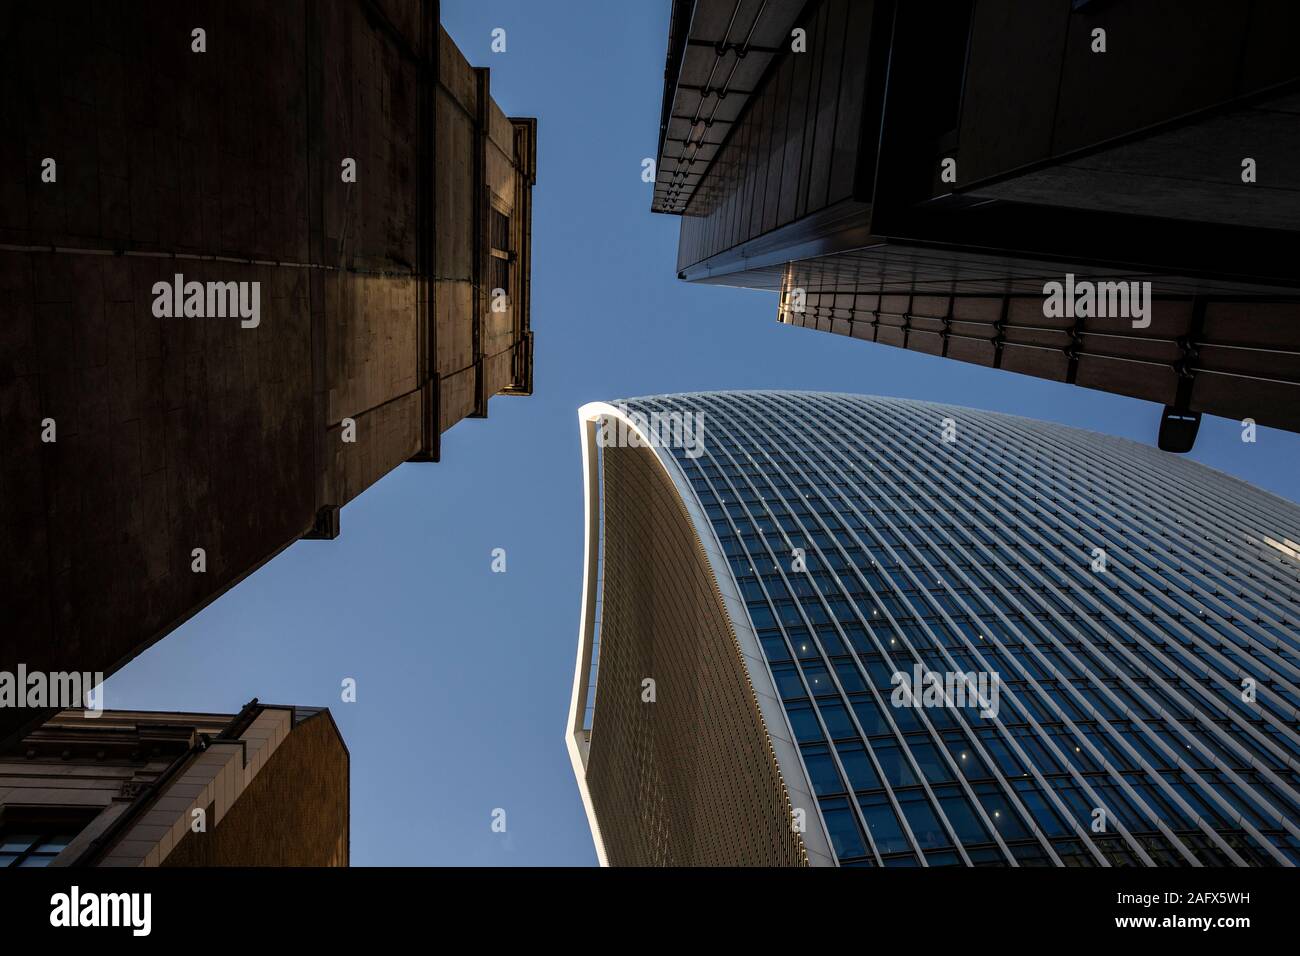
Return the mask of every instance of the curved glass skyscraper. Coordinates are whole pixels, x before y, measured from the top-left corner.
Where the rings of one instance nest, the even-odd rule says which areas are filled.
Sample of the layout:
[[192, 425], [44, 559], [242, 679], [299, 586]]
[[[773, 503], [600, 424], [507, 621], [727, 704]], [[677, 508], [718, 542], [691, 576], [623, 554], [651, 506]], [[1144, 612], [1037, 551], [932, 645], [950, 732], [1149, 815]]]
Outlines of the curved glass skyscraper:
[[1052, 424], [924, 402], [814, 393], [723, 392], [650, 397], [582, 408], [587, 499], [587, 548], [582, 621], [568, 743], [601, 861], [609, 864], [960, 865], [1297, 865], [1300, 857], [1300, 507], [1228, 476], [1139, 444]]

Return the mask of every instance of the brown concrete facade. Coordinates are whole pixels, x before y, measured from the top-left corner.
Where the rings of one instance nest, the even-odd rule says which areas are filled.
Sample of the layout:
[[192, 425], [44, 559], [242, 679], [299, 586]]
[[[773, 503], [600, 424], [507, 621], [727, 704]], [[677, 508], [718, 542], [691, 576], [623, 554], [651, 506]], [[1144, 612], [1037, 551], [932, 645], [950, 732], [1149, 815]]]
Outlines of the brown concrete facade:
[[203, 833], [188, 830], [160, 865], [169, 866], [347, 866], [349, 861], [349, 754], [327, 710], [320, 712], [294, 727], [231, 806], [218, 826]]
[[[603, 604], [594, 715], [588, 739], [585, 774], [606, 862], [611, 865], [678, 865], [807, 866], [808, 855], [793, 822], [792, 804], [714, 576], [678, 493], [650, 448], [607, 448], [603, 450]], [[647, 699], [646, 679], [653, 680], [653, 701]]]
[[[11, 3], [0, 14], [0, 298], [0, 669], [112, 672], [297, 539], [337, 535], [339, 509], [403, 461], [437, 461], [440, 434], [464, 418], [485, 416], [491, 395], [532, 393], [529, 274], [536, 121], [507, 118], [491, 99], [488, 71], [471, 67], [438, 24], [438, 3], [403, 0], [172, 3], [150, 0], [131, 4]], [[213, 292], [196, 299], [196, 315], [161, 316], [156, 283], [194, 282], [259, 284], [257, 321], [209, 314]], [[0, 741], [42, 715], [0, 710]]]
[[29, 841], [35, 862], [16, 850], [0, 857], [0, 865], [97, 866], [349, 865], [349, 753], [328, 710], [262, 705], [254, 700], [236, 715], [122, 711], [63, 711], [0, 753], [0, 826], [11, 849]]

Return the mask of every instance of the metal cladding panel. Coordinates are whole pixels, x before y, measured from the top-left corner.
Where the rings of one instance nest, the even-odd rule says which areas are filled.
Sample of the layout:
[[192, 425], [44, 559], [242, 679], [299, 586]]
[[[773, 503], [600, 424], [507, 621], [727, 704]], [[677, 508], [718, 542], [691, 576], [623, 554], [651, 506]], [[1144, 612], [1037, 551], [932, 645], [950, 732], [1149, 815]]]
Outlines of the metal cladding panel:
[[[846, 395], [784, 392], [721, 392], [630, 399], [630, 414], [702, 415], [702, 455], [682, 446], [659, 449], [685, 474], [729, 564], [729, 583], [744, 599], [840, 865], [1297, 865], [1300, 851], [1300, 507], [1236, 479], [1147, 446], [1062, 426], [953, 406]], [[626, 590], [636, 569], [606, 568], [606, 581]], [[637, 510], [667, 506], [642, 498]]]
[[792, 824], [792, 807], [715, 580], [681, 500], [652, 450], [610, 447], [603, 452], [604, 516], [604, 583], [598, 679], [585, 775], [607, 861], [612, 865], [730, 865], [807, 866], [803, 840]]
[[[775, 231], [852, 199], [859, 165], [859, 140], [863, 128], [874, 5], [837, 0], [811, 3], [796, 22], [808, 47], [805, 52], [789, 52], [787, 43], [731, 120], [710, 112], [711, 97], [695, 105], [688, 117], [672, 120], [661, 158], [654, 210], [683, 215], [678, 264], [680, 270], [757, 241], [767, 241]], [[729, 106], [740, 97], [728, 95], [722, 102]]]
[[[1102, 390], [1177, 407], [1295, 431], [1300, 427], [1300, 302], [1247, 298], [1152, 296], [1145, 326], [1127, 316], [1074, 318], [1044, 316], [1043, 276], [1026, 277], [1016, 284], [1027, 294], [999, 295], [1006, 282], [969, 273], [962, 286], [967, 295], [943, 294], [953, 284], [945, 280], [921, 281], [919, 270], [904, 279], [901, 271], [917, 264], [918, 258], [896, 259], [893, 283], [868, 271], [889, 264], [865, 250], [862, 254], [825, 257], [792, 264], [784, 269], [778, 318], [780, 322]], [[745, 285], [764, 284], [750, 277]]]
[[742, 114], [773, 59], [789, 46], [790, 29], [805, 6], [805, 0], [696, 0], [688, 6], [686, 0], [675, 2], [665, 78], [664, 103], [652, 211], [680, 214]]

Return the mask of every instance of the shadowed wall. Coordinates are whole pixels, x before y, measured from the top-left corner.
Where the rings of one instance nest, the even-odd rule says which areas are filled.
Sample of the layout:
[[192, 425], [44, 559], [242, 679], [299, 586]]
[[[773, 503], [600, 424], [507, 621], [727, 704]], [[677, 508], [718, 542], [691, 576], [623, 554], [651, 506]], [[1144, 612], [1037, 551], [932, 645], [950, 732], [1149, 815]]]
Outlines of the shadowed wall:
[[[339, 508], [404, 460], [437, 461], [440, 433], [467, 416], [484, 417], [491, 394], [532, 392], [528, 268], [535, 123], [508, 119], [490, 99], [487, 71], [471, 68], [439, 26], [436, 2], [381, 0], [171, 4], [157, 1], [131, 4], [11, 3], [0, 15], [0, 249], [0, 669], [113, 671], [301, 536], [334, 537]], [[238, 318], [155, 316], [153, 285], [179, 273], [188, 281], [260, 282], [260, 321], [245, 329]], [[0, 739], [39, 715], [0, 710]], [[343, 160], [356, 160], [356, 182], [344, 182]], [[205, 52], [194, 52], [193, 30], [204, 29]], [[42, 181], [45, 158], [54, 159], [53, 182]], [[499, 283], [506, 308], [490, 308]]]

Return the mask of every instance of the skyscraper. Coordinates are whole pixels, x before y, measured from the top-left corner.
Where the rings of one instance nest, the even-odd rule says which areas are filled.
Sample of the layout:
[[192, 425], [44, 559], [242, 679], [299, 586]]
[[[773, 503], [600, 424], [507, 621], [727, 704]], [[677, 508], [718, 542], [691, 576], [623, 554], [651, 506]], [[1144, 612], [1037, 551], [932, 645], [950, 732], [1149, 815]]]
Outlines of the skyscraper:
[[581, 408], [587, 516], [582, 621], [567, 741], [601, 862], [612, 864], [778, 864], [918, 866], [1297, 865], [1300, 852], [1300, 507], [1212, 469], [1132, 442], [1038, 421], [925, 402], [801, 392], [718, 392], [648, 397]]
[[0, 867], [85, 866], [348, 866], [349, 856], [349, 753], [328, 710], [262, 704], [254, 699], [237, 714], [64, 710], [0, 753]]
[[[0, 13], [0, 71], [0, 300], [0, 666], [38, 671], [112, 672], [299, 539], [337, 536], [340, 508], [404, 461], [438, 461], [441, 434], [464, 419], [486, 417], [491, 396], [531, 394], [530, 245], [536, 122], [506, 116], [491, 98], [488, 69], [471, 67], [439, 24], [435, 0], [264, 3], [250, 0], [200, 7], [149, 0], [125, 5], [13, 4]], [[0, 707], [0, 742], [51, 713]]]
[[[1208, 0], [1176, 3], [969, 0], [673, 0], [652, 210], [682, 217], [677, 272], [681, 279], [777, 291], [780, 322], [1161, 403], [1160, 445], [1179, 452], [1191, 448], [1202, 411], [1300, 431], [1300, 287], [1293, 264], [1300, 255], [1300, 219], [1293, 144], [1300, 67], [1284, 40], [1300, 27], [1297, 5], [1277, 2], [1230, 6]], [[1050, 304], [1049, 284], [1079, 295]]]

